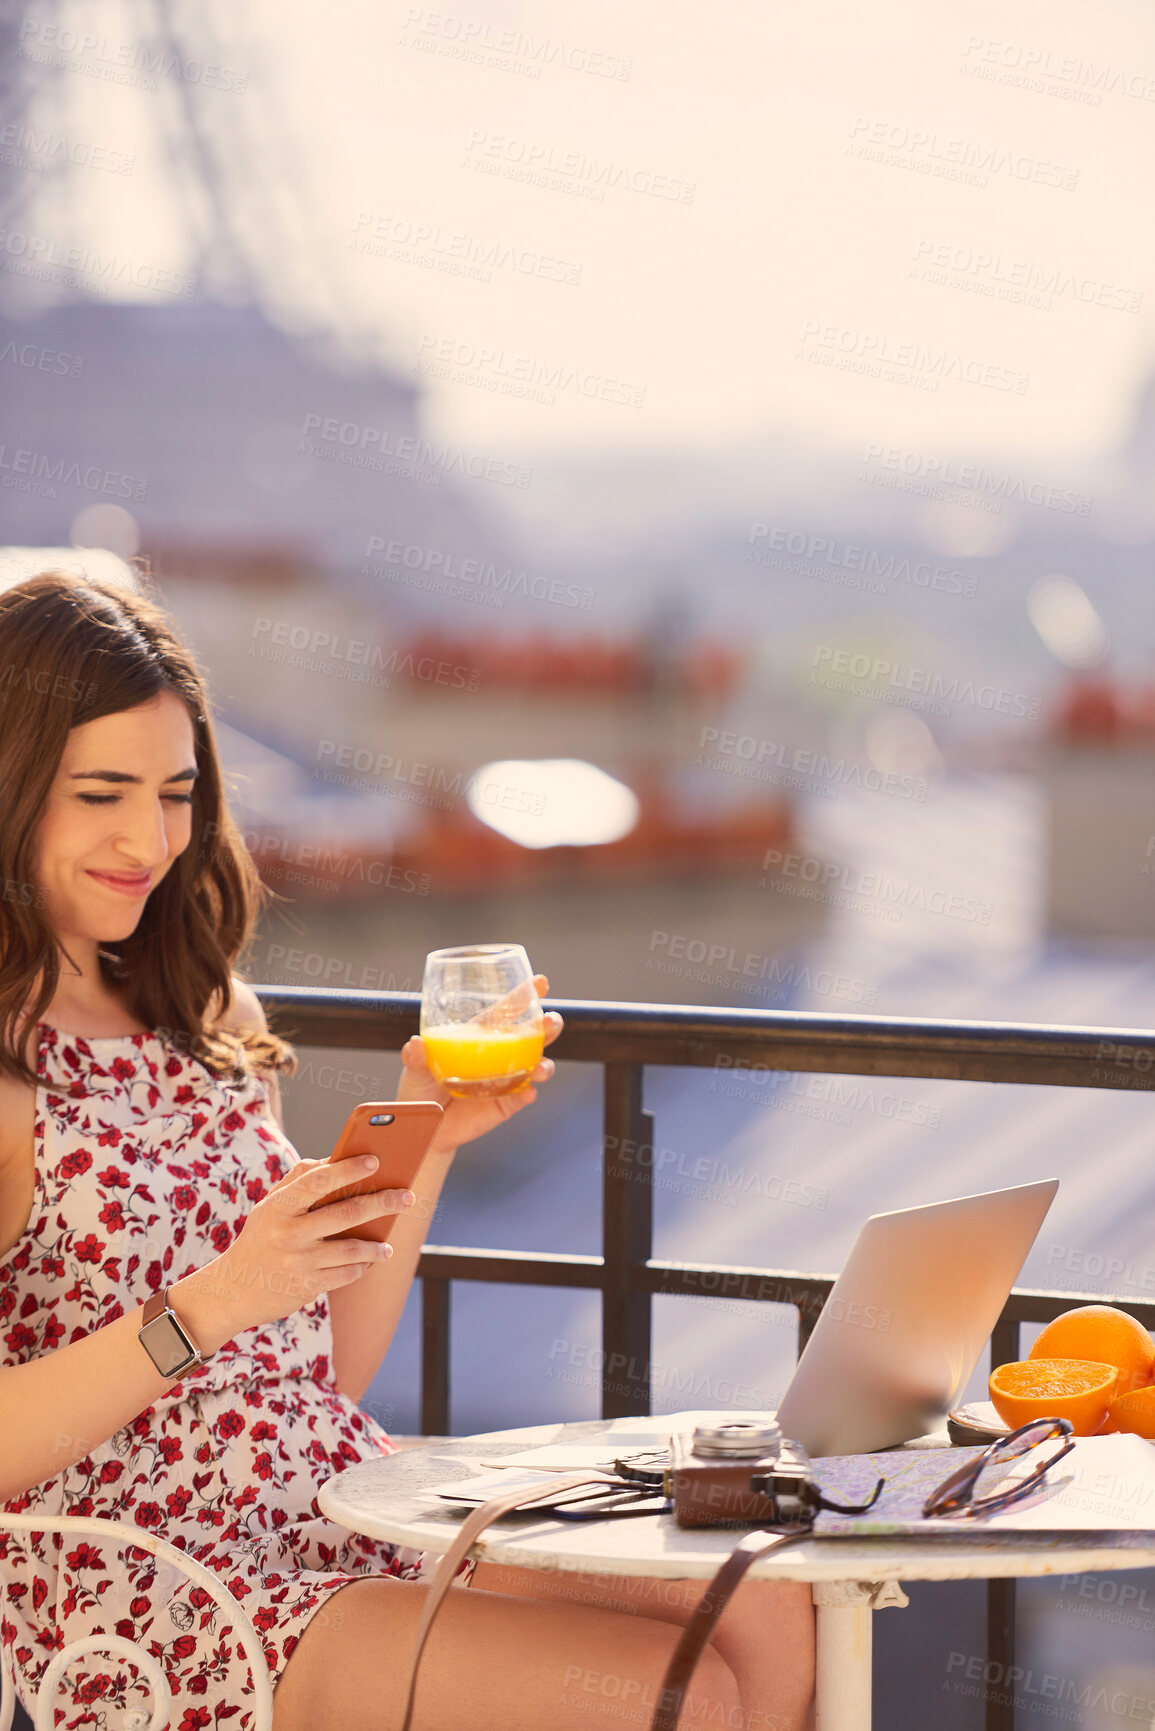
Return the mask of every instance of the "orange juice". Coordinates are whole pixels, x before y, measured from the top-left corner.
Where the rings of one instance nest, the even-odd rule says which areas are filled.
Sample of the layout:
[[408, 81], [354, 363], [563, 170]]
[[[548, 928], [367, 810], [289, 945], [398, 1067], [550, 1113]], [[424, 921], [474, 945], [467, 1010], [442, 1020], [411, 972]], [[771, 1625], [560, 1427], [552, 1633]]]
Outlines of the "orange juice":
[[525, 1086], [544, 1049], [544, 1025], [539, 1020], [508, 1029], [488, 1028], [475, 1023], [448, 1024], [421, 1030], [431, 1070], [454, 1097], [498, 1096]]

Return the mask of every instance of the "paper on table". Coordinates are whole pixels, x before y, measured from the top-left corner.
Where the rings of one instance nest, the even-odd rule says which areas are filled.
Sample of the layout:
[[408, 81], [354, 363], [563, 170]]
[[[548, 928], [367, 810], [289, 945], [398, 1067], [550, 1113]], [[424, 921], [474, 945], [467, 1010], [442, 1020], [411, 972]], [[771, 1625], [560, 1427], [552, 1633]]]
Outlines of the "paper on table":
[[1138, 1436], [1119, 1434], [1077, 1439], [1074, 1450], [1057, 1464], [1038, 1490], [1005, 1510], [977, 1517], [923, 1518], [920, 1509], [928, 1494], [952, 1472], [982, 1451], [977, 1448], [950, 1450], [949, 1461], [943, 1452], [895, 1451], [868, 1455], [818, 1458], [812, 1462], [816, 1478], [826, 1494], [840, 1501], [863, 1500], [880, 1475], [888, 1482], [871, 1512], [855, 1518], [824, 1511], [816, 1519], [814, 1534], [844, 1535], [1030, 1532], [1101, 1531], [1112, 1530], [1155, 1531], [1155, 1446]]
[[482, 1458], [481, 1465], [490, 1468], [530, 1467], [542, 1471], [570, 1471], [602, 1468], [612, 1472], [615, 1457], [628, 1458], [642, 1468], [658, 1467], [665, 1461], [670, 1436], [676, 1432], [692, 1431], [696, 1425], [738, 1419], [748, 1422], [758, 1421], [773, 1415], [700, 1410], [663, 1415], [653, 1418], [625, 1418], [609, 1421], [599, 1440], [556, 1443], [494, 1458]]

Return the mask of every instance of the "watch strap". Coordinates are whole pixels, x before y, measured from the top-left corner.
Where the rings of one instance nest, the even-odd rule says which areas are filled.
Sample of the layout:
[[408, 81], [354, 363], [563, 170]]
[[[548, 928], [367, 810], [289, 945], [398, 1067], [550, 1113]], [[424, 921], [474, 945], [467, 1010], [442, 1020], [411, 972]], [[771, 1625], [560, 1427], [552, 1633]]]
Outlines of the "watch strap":
[[167, 1313], [183, 1340], [187, 1342], [192, 1354], [173, 1375], [174, 1381], [191, 1369], [206, 1362], [204, 1357], [188, 1330], [169, 1304], [170, 1287], [166, 1284], [163, 1288], [151, 1295], [144, 1305], [138, 1336], [152, 1358], [153, 1354], [144, 1338], [144, 1329]]

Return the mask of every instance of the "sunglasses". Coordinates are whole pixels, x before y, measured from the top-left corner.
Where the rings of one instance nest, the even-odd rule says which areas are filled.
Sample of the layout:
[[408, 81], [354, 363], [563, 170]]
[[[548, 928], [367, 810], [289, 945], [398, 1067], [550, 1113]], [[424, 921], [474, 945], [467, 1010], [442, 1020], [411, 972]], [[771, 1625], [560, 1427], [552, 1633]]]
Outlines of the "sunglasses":
[[[1030, 1494], [1054, 1465], [1075, 1448], [1070, 1421], [1060, 1418], [1033, 1420], [986, 1447], [978, 1456], [939, 1485], [924, 1502], [922, 1516], [972, 1516], [1006, 1507]], [[1008, 1469], [1034, 1451], [1039, 1451], [1031, 1470], [1023, 1475], [1013, 1474], [1008, 1478]]]

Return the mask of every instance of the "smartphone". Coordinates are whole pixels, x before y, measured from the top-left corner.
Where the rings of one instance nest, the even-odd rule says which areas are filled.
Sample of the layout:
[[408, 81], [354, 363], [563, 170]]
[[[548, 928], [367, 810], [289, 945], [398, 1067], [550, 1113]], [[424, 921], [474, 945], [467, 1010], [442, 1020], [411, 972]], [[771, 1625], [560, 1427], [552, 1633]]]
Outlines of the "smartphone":
[[[347, 1197], [391, 1189], [411, 1189], [444, 1113], [437, 1102], [410, 1101], [406, 1102], [364, 1102], [352, 1108], [329, 1159], [330, 1164], [356, 1156], [375, 1154], [379, 1162], [377, 1170], [329, 1193], [323, 1201], [313, 1205], [310, 1212]], [[367, 1238], [386, 1243], [398, 1214], [381, 1213], [357, 1225], [325, 1235], [332, 1238]]]

